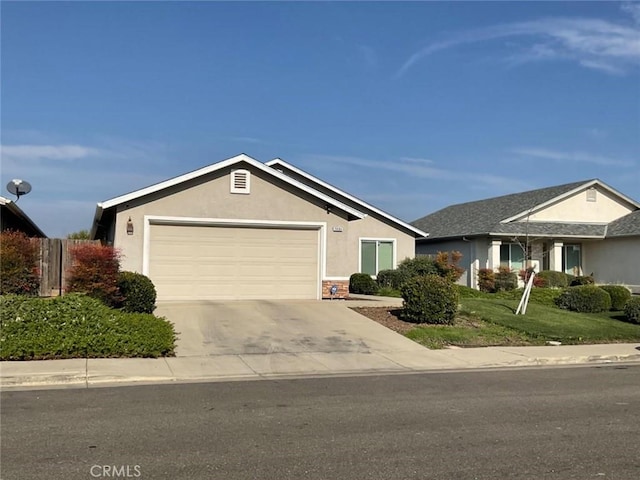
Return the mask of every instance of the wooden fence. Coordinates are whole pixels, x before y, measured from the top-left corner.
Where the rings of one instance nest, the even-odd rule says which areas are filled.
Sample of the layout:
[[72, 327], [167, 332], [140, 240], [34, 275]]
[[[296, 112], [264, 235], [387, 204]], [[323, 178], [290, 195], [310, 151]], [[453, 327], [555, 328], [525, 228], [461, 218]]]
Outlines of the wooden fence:
[[71, 253], [71, 249], [76, 245], [86, 243], [101, 243], [97, 240], [79, 240], [47, 238], [34, 239], [40, 243], [40, 296], [56, 296], [64, 293], [66, 285], [66, 273], [72, 265], [73, 259]]

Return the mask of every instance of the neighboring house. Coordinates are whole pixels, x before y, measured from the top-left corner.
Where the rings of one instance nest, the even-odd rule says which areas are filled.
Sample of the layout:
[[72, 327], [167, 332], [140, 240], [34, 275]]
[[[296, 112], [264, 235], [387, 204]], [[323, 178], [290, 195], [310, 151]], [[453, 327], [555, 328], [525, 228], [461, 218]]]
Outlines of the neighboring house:
[[331, 286], [337, 286], [336, 298], [347, 296], [349, 276], [356, 271], [374, 275], [381, 269], [395, 268], [398, 262], [415, 255], [415, 238], [425, 237], [426, 233], [278, 159], [264, 164], [242, 153], [232, 158], [98, 204], [91, 233], [92, 237], [117, 247], [122, 255], [121, 268], [148, 275], [154, 283], [160, 300], [272, 299], [321, 298], [331, 297]]
[[414, 226], [429, 232], [429, 238], [417, 239], [416, 254], [433, 254], [439, 251], [459, 250], [463, 255], [461, 266], [467, 270], [459, 282], [477, 289], [477, 270], [484, 268], [496, 269], [501, 266], [507, 266], [517, 272], [525, 267], [523, 246], [529, 240], [531, 258], [537, 270], [556, 270], [576, 275], [593, 274], [597, 283], [618, 283], [628, 285], [635, 289], [640, 288], [640, 204], [598, 180], [594, 179], [450, 206], [412, 222]]
[[21, 231], [30, 237], [46, 238], [47, 237], [41, 229], [19, 208], [15, 202], [0, 196], [0, 231], [11, 230]]

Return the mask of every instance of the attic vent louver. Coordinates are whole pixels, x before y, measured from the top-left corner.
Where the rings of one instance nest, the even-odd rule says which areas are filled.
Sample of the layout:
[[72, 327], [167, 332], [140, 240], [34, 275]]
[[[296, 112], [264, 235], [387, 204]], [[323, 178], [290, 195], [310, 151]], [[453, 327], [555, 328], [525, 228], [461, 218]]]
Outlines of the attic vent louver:
[[238, 194], [250, 194], [250, 172], [247, 170], [241, 169], [243, 170], [234, 170], [231, 172], [230, 185], [230, 192]]
[[597, 200], [597, 192], [596, 188], [592, 187], [587, 190], [587, 201], [590, 202], [596, 202]]

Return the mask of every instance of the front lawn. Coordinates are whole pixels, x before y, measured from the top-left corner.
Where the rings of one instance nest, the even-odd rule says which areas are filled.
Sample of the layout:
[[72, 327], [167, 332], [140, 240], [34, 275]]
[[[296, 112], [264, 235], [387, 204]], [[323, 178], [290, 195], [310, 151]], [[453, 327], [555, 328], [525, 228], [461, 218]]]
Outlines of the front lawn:
[[513, 329], [528, 335], [570, 344], [585, 343], [601, 343], [632, 342], [640, 340], [640, 325], [625, 322], [622, 312], [586, 313], [576, 313], [545, 305], [534, 303], [529, 303], [526, 315], [517, 315], [513, 313], [517, 307], [519, 301], [515, 300], [485, 298], [461, 298], [462, 311], [501, 326]]
[[124, 357], [149, 357], [170, 356], [174, 354], [176, 336], [172, 324], [164, 319], [148, 314], [126, 313], [108, 308], [98, 300], [79, 294], [70, 294], [51, 299], [10, 296], [0, 297], [0, 360], [25, 360], [77, 358]]
[[557, 290], [541, 289], [532, 291], [532, 296], [525, 315], [514, 315], [522, 292], [505, 292], [494, 294], [461, 292], [461, 309], [452, 326], [417, 324], [402, 321], [400, 317], [401, 311], [380, 307], [356, 308], [354, 310], [396, 331], [429, 348], [443, 348], [449, 346], [472, 347], [489, 346], [543, 345], [548, 341], [559, 341], [565, 344], [640, 342], [640, 325], [625, 322], [623, 312], [608, 312], [591, 314], [571, 312], [553, 306], [553, 298], [559, 294]]

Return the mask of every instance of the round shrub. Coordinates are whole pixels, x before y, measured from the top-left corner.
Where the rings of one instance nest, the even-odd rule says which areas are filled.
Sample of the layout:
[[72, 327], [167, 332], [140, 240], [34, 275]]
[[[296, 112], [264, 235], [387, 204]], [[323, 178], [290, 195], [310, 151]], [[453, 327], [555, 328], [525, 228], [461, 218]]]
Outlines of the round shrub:
[[376, 282], [370, 275], [362, 273], [355, 273], [351, 275], [349, 282], [349, 292], [351, 293], [358, 294], [373, 295], [377, 293], [378, 289]]
[[452, 283], [437, 275], [426, 275], [428, 276], [414, 277], [401, 286], [403, 301], [402, 319], [416, 323], [443, 324], [453, 324], [458, 307], [458, 288]]
[[155, 308], [156, 296], [156, 290], [151, 280], [144, 275], [133, 272], [123, 271], [118, 273], [117, 285], [123, 298], [121, 305], [122, 309], [126, 312], [137, 313], [152, 313]]
[[564, 272], [548, 270], [543, 270], [536, 275], [544, 280], [544, 286], [548, 288], [566, 288], [568, 285], [568, 277]]
[[425, 255], [419, 255], [414, 258], [405, 258], [398, 266], [398, 270], [405, 272], [409, 278], [419, 276], [432, 275], [430, 274], [438, 275], [439, 271], [438, 267], [433, 259]]
[[518, 285], [518, 279], [517, 274], [506, 267], [499, 267], [498, 273], [495, 273], [494, 286], [495, 291], [509, 291], [517, 289]]
[[409, 272], [405, 270], [395, 269], [397, 270], [383, 270], [378, 272], [376, 281], [380, 288], [390, 288], [395, 290], [399, 290], [402, 284], [406, 282], [410, 277]]
[[582, 286], [570, 287], [561, 293], [556, 300], [556, 304], [561, 308], [577, 312], [592, 313], [607, 311], [611, 309], [611, 296], [604, 290], [594, 285], [584, 285]]
[[640, 297], [635, 296], [629, 299], [626, 304], [624, 308], [624, 313], [627, 320], [634, 323], [640, 324]]
[[602, 285], [599, 287], [606, 291], [610, 295], [611, 299], [611, 310], [619, 311], [623, 310], [626, 304], [631, 297], [631, 293], [629, 289], [622, 285]]

